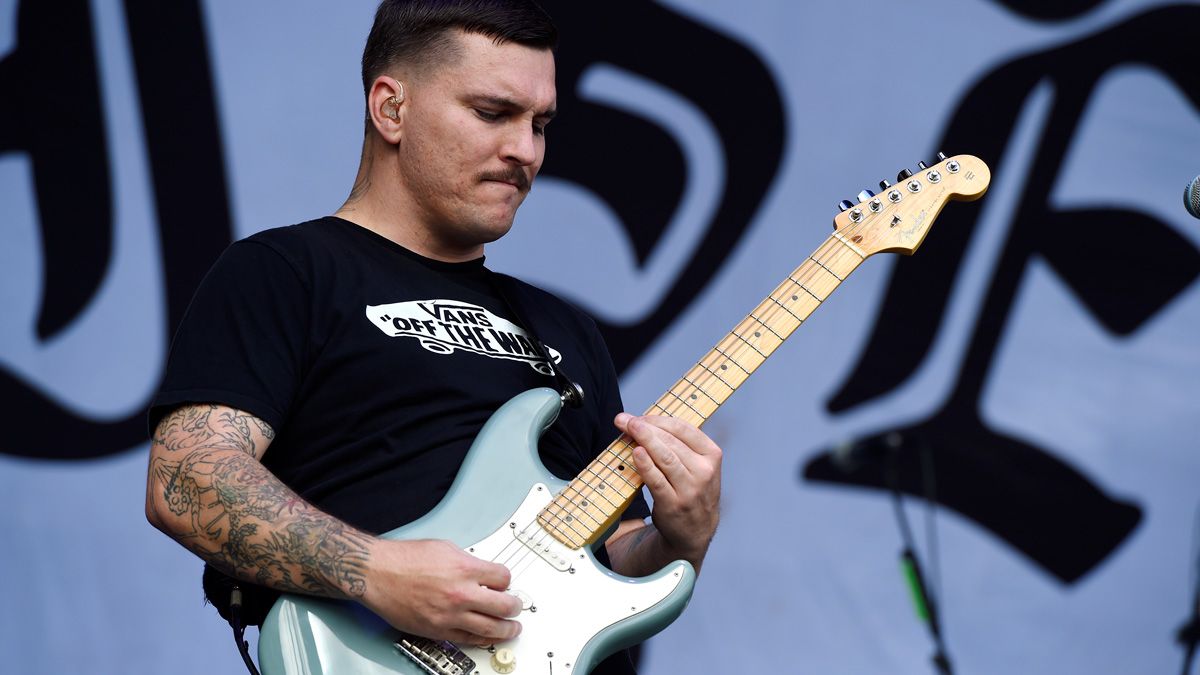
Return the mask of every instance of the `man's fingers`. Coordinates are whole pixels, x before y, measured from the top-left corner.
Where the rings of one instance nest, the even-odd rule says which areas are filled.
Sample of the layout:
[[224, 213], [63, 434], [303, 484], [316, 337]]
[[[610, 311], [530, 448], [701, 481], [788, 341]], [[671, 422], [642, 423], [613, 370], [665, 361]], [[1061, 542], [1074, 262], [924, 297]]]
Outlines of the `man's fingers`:
[[641, 421], [658, 428], [677, 438], [696, 453], [703, 456], [720, 458], [722, 452], [719, 446], [700, 429], [676, 418], [656, 415], [648, 415], [641, 418]]
[[635, 465], [642, 477], [643, 482], [650, 490], [656, 499], [661, 499], [669, 493], [674, 493], [674, 489], [671, 483], [651, 458], [645, 448], [640, 445], [633, 449], [632, 454]]
[[481, 613], [498, 618], [512, 618], [518, 616], [522, 610], [521, 600], [510, 593], [494, 590], [480, 586], [477, 593], [471, 599], [473, 609]]
[[623, 420], [618, 416], [618, 428], [624, 422], [624, 431], [650, 454], [656, 466], [672, 485], [679, 485], [691, 478], [690, 474], [697, 473], [706, 474], [710, 469], [712, 459], [700, 456], [676, 435], [676, 431], [682, 432], [685, 428], [707, 440], [707, 436], [698, 430], [678, 420], [648, 416], [637, 418], [630, 417]]
[[521, 626], [518, 622], [509, 620], [500, 620], [480, 614], [473, 613], [465, 616], [463, 620], [463, 628], [452, 631], [448, 637], [451, 641], [478, 646], [484, 646], [516, 638], [521, 633]]
[[480, 565], [476, 579], [480, 585], [498, 591], [504, 591], [508, 589], [511, 581], [511, 571], [506, 567], [499, 564], [483, 561], [479, 561]]
[[516, 621], [504, 619], [499, 619], [479, 613], [474, 613], [464, 616], [464, 630], [486, 639], [488, 643], [513, 639], [521, 633], [521, 625]]

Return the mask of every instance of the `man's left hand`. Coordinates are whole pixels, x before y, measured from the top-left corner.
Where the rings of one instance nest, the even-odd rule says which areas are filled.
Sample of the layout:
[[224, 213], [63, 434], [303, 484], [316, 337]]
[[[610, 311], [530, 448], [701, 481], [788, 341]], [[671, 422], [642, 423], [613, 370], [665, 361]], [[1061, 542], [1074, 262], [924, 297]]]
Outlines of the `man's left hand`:
[[722, 452], [715, 442], [699, 429], [675, 418], [654, 415], [638, 416], [621, 413], [615, 419], [615, 425], [637, 443], [633, 451], [634, 462], [653, 498], [652, 521], [669, 556], [690, 560], [698, 568], [718, 525]]

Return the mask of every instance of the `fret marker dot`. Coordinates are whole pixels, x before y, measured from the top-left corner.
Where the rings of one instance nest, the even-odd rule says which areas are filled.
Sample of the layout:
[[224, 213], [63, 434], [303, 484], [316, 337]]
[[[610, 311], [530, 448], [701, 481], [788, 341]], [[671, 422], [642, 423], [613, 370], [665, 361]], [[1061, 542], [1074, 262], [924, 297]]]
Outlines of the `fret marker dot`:
[[794, 301], [798, 300], [798, 296], [796, 295], [791, 296], [791, 298]]
[[581, 505], [583, 508], [587, 508], [589, 504], [588, 503], [587, 501], [583, 501], [582, 500]]
[[692, 394], [690, 398], [693, 400], [695, 400], [698, 398], [696, 394]]
[[757, 331], [754, 334], [755, 337], [761, 337], [761, 333]]
[[720, 367], [721, 370], [727, 370], [728, 367], [727, 364], [722, 364]]
[[625, 465], [621, 464], [623, 465], [619, 465], [618, 470], [620, 471], [624, 471], [625, 469]]

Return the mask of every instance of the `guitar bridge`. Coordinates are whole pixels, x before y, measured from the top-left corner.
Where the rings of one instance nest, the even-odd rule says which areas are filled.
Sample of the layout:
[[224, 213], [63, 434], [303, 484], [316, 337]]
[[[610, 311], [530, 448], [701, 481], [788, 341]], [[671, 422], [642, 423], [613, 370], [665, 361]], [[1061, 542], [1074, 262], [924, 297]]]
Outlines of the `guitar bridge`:
[[424, 670], [433, 675], [465, 675], [474, 671], [476, 664], [469, 656], [450, 642], [431, 639], [402, 633], [400, 638], [394, 643], [396, 647]]

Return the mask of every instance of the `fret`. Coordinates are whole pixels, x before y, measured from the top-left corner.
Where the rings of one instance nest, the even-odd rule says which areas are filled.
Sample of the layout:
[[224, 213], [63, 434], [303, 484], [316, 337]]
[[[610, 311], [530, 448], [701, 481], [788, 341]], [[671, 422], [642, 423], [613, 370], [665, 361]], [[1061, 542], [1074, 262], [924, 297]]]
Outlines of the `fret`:
[[752, 374], [752, 371], [748, 370], [744, 367], [737, 361], [730, 356], [724, 351], [719, 348], [718, 346], [713, 349], [718, 353], [722, 355], [727, 360], [735, 365], [747, 375]]
[[589, 508], [583, 504], [589, 503], [588, 501], [575, 485], [573, 481], [565, 488], [561, 496], [565, 495], [566, 490], [570, 489], [580, 498], [581, 504], [576, 504], [572, 502], [568, 501], [571, 510], [577, 512], [581, 512], [598, 525], [603, 521], [597, 520], [587, 509]]
[[[614, 468], [611, 464], [603, 463], [603, 465], [611, 474], [616, 476], [624, 483], [628, 486], [635, 489], [640, 488], [640, 484], [635, 484], [627, 479], [623, 474], [627, 469], [633, 468], [632, 456], [626, 457], [613, 450], [611, 444], [607, 450], [607, 452], [619, 460], [618, 468]], [[626, 449], [631, 451], [633, 446], [626, 440]], [[618, 486], [611, 486], [619, 492], [625, 492]]]
[[[772, 296], [767, 296], [770, 300], [783, 309], [800, 323], [803, 323], [803, 319], [797, 315], [793, 312], [784, 304]], [[796, 298], [796, 296], [792, 296], [794, 301]]]
[[718, 373], [702, 363], [696, 364], [715, 377], [730, 390], [730, 395], [736, 390], [736, 386], [730, 384]]
[[[567, 529], [571, 530], [574, 535], [583, 537], [586, 540], [587, 534], [579, 531], [574, 528], [569, 520], [565, 520], [559, 515], [554, 516], [558, 519], [559, 523], [563, 524]], [[552, 525], [553, 529], [563, 534], [567, 534], [556, 524]]]
[[826, 264], [819, 260], [810, 256], [809, 260], [815, 262], [823, 269], [839, 281], [839, 282], [844, 281], [844, 279], [831, 270]]
[[765, 322], [755, 314], [753, 312], [748, 316], [751, 318], [762, 326], [773, 335], [782, 343], [786, 338], [775, 331], [770, 325]]
[[760, 355], [764, 360], [769, 356], [760, 350], [752, 343], [743, 336], [735, 331], [730, 334], [736, 337]]
[[[561, 514], [557, 516], [562, 524], [575, 535], [584, 539], [588, 537], [588, 531], [592, 528], [586, 528], [583, 532], [575, 527], [575, 519], [573, 515], [568, 513], [564, 516]], [[562, 511], [561, 507], [559, 510]]]
[[[781, 345], [862, 261], [861, 250], [836, 232], [792, 273], [647, 410], [647, 414], [658, 414], [681, 419], [695, 426], [702, 426], [738, 388], [760, 364]], [[633, 441], [623, 434], [611, 444], [539, 514], [538, 521], [551, 536], [568, 546], [578, 547], [595, 542], [617, 519], [643, 486], [643, 481], [632, 461]]]
[[[587, 482], [583, 483], [588, 486], [593, 492], [593, 493], [598, 495], [605, 501], [615, 508], [619, 508], [620, 504], [612, 501], [604, 492], [602, 488]], [[607, 486], [607, 483], [589, 466], [584, 470], [599, 479], [602, 486]]]
[[728, 365], [728, 359], [722, 357], [719, 347], [716, 347], [705, 356], [705, 360], [713, 360], [708, 365], [711, 367], [715, 366], [720, 371], [725, 374], [722, 381], [728, 383], [732, 390], [736, 390], [748, 377], [744, 370], [731, 370]]
[[788, 276], [789, 280], [793, 283], [798, 286], [819, 303], [823, 303], [824, 299], [818, 296], [802, 282], [798, 280], [791, 276]]
[[[750, 314], [736, 326], [734, 332], [752, 341], [757, 349], [764, 354], [764, 359], [783, 343], [784, 338], [754, 315]], [[782, 325], [782, 329], [787, 330]]]
[[711, 401], [719, 407], [723, 402], [716, 399], [703, 388], [685, 375], [682, 379], [692, 386], [698, 391], [703, 394]]
[[694, 407], [686, 400], [677, 394], [673, 391], [667, 392], [686, 406], [699, 416], [705, 421], [707, 420], [707, 416], [702, 413]]

